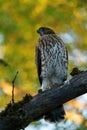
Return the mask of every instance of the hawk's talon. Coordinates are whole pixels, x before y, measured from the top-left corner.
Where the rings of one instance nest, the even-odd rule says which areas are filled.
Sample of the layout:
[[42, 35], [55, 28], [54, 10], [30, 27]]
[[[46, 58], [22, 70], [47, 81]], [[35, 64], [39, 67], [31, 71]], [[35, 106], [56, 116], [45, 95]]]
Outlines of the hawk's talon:
[[70, 80], [68, 80], [64, 81], [65, 86], [66, 85], [69, 85], [70, 84]]
[[42, 89], [38, 89], [38, 93], [42, 93]]
[[56, 86], [56, 83], [55, 83], [51, 85], [50, 88], [52, 88]]

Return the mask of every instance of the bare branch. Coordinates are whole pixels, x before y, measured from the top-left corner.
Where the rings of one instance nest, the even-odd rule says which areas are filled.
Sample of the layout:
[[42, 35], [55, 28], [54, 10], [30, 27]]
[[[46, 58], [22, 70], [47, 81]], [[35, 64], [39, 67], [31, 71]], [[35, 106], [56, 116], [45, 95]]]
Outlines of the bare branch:
[[15, 76], [13, 80], [12, 81], [12, 105], [14, 105], [14, 84], [16, 79], [19, 72], [17, 71]]

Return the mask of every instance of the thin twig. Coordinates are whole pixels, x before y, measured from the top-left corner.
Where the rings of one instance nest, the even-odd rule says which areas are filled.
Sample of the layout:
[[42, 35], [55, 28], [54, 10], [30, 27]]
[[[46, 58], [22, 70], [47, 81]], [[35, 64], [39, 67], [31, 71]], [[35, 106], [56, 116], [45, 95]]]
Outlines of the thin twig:
[[14, 105], [14, 84], [16, 79], [19, 72], [17, 71], [15, 76], [13, 80], [12, 81], [12, 105]]

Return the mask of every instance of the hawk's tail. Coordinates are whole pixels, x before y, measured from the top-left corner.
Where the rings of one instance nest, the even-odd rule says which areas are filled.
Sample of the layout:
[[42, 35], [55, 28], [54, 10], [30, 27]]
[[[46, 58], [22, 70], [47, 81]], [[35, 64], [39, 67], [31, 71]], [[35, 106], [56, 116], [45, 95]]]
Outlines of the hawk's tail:
[[59, 105], [61, 106], [57, 106], [59, 107], [54, 110], [48, 113], [44, 116], [44, 119], [51, 122], [59, 122], [64, 119], [65, 115], [65, 111], [64, 110], [63, 105]]

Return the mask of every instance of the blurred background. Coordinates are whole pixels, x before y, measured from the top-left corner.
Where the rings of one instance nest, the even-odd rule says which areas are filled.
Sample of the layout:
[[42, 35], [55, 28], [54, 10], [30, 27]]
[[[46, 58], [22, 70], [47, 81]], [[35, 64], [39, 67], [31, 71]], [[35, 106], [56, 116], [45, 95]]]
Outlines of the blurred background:
[[[87, 0], [56, 0], [52, 1], [48, 0], [12, 0], [0, 0], [0, 109], [4, 108], [11, 100], [12, 82], [14, 78], [17, 71], [19, 72], [16, 79], [15, 84], [15, 101], [21, 100], [23, 96], [27, 93], [29, 93], [33, 95], [37, 94], [37, 91], [40, 85], [38, 79], [36, 70], [35, 59], [35, 47], [37, 43], [38, 37], [39, 37], [36, 31], [40, 26], [45, 26], [50, 27], [62, 38], [66, 45], [68, 50], [69, 58], [69, 73], [70, 73], [73, 67], [77, 67], [81, 70], [86, 70], [87, 66]], [[66, 114], [66, 120], [58, 124], [51, 124], [42, 120], [32, 123], [28, 128], [27, 126], [26, 130], [49, 130], [47, 129], [54, 130], [86, 130], [87, 128], [87, 97], [86, 93], [85, 95], [79, 97], [65, 104]], [[68, 77], [70, 78], [70, 74]]]

